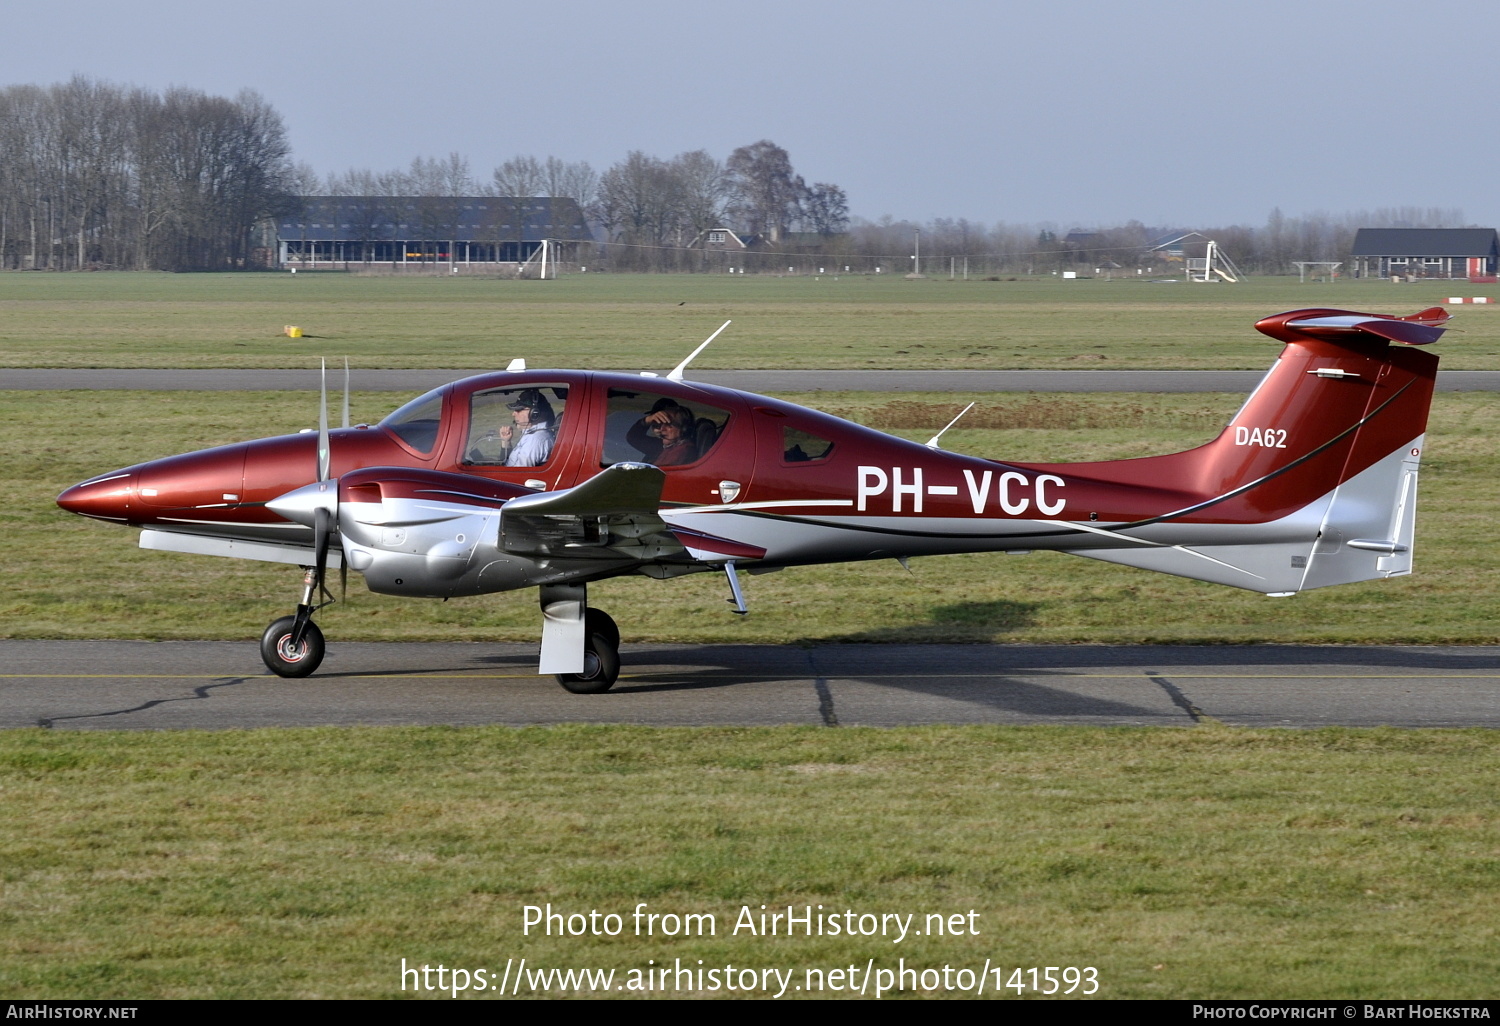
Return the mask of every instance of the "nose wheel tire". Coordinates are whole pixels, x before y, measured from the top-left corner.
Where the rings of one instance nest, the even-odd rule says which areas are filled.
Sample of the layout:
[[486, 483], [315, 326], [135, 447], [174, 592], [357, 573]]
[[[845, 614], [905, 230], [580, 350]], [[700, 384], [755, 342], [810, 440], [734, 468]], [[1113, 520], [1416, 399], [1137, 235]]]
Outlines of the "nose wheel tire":
[[583, 672], [578, 674], [556, 674], [559, 684], [569, 692], [577, 694], [596, 694], [608, 691], [617, 680], [620, 666], [617, 644], [605, 635], [591, 631], [587, 637], [585, 648], [585, 663]]
[[325, 655], [325, 642], [322, 633], [315, 623], [308, 622], [300, 644], [294, 648], [291, 642], [296, 617], [286, 616], [271, 623], [263, 634], [260, 644], [261, 655], [267, 667], [274, 673], [282, 677], [295, 678], [308, 676], [317, 669]]

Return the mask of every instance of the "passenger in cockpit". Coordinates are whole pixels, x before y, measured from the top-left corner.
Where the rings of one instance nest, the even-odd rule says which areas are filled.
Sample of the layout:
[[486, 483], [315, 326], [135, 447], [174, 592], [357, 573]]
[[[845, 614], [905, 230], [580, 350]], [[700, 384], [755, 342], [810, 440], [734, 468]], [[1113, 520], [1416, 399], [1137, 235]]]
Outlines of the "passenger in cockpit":
[[661, 442], [662, 448], [656, 460], [656, 466], [666, 466], [684, 465], [696, 461], [698, 457], [697, 446], [691, 435], [694, 419], [689, 409], [679, 406], [661, 412], [658, 416], [664, 417], [656, 426], [656, 433]]
[[672, 466], [688, 464], [697, 461], [699, 453], [693, 434], [694, 418], [691, 411], [670, 399], [662, 399], [655, 404], [652, 410], [633, 425], [627, 434], [627, 441], [641, 451], [645, 460], [658, 466]]
[[548, 461], [554, 442], [555, 413], [545, 397], [536, 389], [524, 389], [515, 401], [507, 404], [516, 424], [502, 426], [499, 430], [501, 441], [511, 449], [505, 463], [511, 467], [540, 466]]

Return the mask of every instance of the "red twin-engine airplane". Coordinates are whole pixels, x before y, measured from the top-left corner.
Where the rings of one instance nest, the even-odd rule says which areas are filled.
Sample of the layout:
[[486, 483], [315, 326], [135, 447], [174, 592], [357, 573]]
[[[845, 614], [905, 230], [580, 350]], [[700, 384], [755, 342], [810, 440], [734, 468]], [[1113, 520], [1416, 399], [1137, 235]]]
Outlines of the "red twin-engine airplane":
[[510, 368], [453, 382], [407, 403], [373, 427], [326, 429], [326, 392], [320, 432], [263, 439], [152, 461], [90, 479], [64, 491], [58, 505], [85, 516], [142, 529], [141, 547], [297, 564], [306, 568], [298, 611], [269, 625], [260, 644], [267, 667], [285, 677], [309, 675], [324, 657], [324, 639], [311, 617], [330, 597], [323, 582], [327, 565], [356, 569], [377, 593], [439, 598], [538, 587], [543, 621], [539, 670], [575, 693], [603, 692], [617, 679], [619, 630], [608, 615], [587, 605], [587, 583], [629, 573], [665, 579], [700, 571], [724, 571], [738, 613], [746, 610], [737, 574], [807, 564], [978, 551], [1056, 550], [1284, 597], [1309, 588], [1408, 574], [1411, 570], [1417, 477], [1437, 358], [1406, 348], [1438, 339], [1449, 314], [1436, 307], [1405, 318], [1328, 309], [1299, 310], [1265, 318], [1255, 327], [1287, 345], [1271, 370], [1217, 439], [1185, 452], [1141, 459], [1071, 464], [1010, 463], [964, 456], [900, 439], [783, 401], [682, 380], [689, 358], [666, 376]]

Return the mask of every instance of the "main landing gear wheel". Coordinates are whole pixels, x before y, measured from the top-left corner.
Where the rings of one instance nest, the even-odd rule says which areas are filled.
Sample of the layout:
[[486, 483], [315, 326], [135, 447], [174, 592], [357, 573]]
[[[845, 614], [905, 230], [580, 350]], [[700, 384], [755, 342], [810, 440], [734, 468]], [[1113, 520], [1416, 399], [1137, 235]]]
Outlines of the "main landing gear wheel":
[[301, 643], [294, 648], [291, 643], [296, 616], [285, 616], [271, 623], [263, 634], [260, 644], [260, 651], [264, 662], [271, 671], [282, 677], [295, 678], [308, 676], [317, 669], [325, 655], [325, 641], [322, 633], [315, 623], [308, 622]]
[[613, 648], [618, 649], [620, 641], [620, 632], [615, 620], [602, 610], [590, 607], [585, 610], [586, 634], [597, 634], [606, 639]]
[[[596, 694], [608, 691], [617, 680], [620, 668], [617, 640], [613, 640], [603, 633], [593, 630], [594, 624], [591, 616], [587, 622], [590, 628], [585, 645], [585, 663], [583, 672], [578, 674], [557, 674], [556, 678], [563, 688], [574, 694]], [[609, 626], [613, 627], [613, 621], [609, 620]]]

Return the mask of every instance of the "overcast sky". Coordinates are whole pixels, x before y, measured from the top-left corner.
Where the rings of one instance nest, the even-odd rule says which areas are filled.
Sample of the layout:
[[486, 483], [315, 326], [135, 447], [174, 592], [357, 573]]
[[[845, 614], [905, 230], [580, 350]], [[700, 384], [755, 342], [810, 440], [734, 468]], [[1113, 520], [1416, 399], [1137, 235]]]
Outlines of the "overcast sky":
[[246, 4], [153, 0], [148, 4], [75, 0], [8, 5], [0, 38], [0, 84], [61, 82], [75, 74], [157, 89], [179, 84], [222, 95], [257, 89], [285, 118], [297, 158], [321, 171], [407, 166], [413, 156], [461, 152], [479, 177], [517, 153], [587, 161], [602, 171], [635, 148], [663, 158], [702, 147], [722, 160], [735, 148], [767, 137], [788, 150], [799, 174], [844, 187], [854, 216], [924, 221], [936, 217], [1094, 227], [1137, 219], [1154, 226], [1261, 224], [1276, 205], [1289, 215], [1406, 206], [1460, 208], [1472, 224], [1499, 225], [1496, 103], [1500, 8], [1493, 0], [1314, 0], [1079, 2], [680, 0], [521, 2], [514, 0], [262, 0]]

